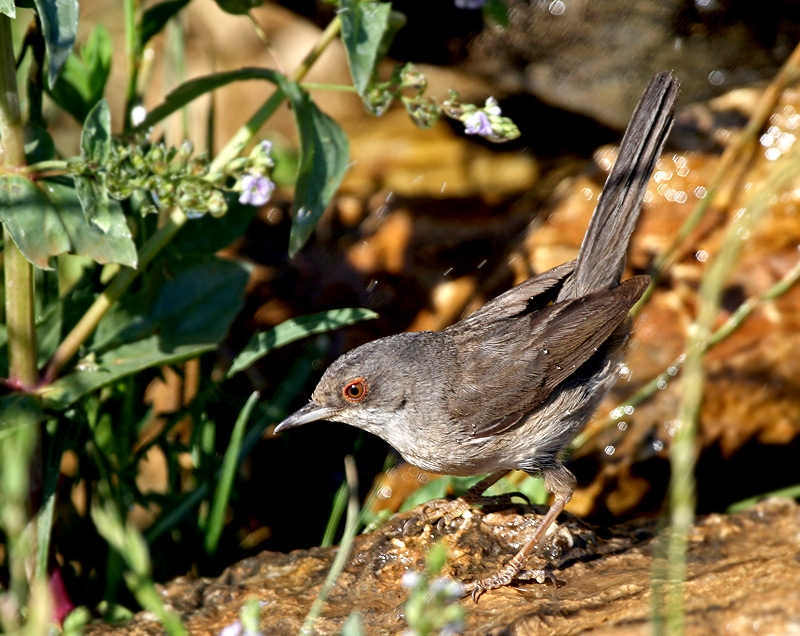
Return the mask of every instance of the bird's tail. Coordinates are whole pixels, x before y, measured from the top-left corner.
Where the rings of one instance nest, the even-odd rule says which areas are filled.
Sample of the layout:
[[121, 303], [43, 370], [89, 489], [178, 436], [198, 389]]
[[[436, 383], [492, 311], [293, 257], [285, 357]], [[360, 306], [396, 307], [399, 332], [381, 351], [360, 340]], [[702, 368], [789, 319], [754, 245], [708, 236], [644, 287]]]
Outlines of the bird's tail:
[[579, 297], [594, 291], [612, 288], [619, 284], [624, 268], [628, 244], [636, 223], [649, 180], [673, 122], [673, 113], [680, 83], [667, 71], [658, 74], [650, 81], [635, 109], [620, 146], [618, 156], [605, 184], [581, 246], [574, 273], [560, 295], [561, 299]]

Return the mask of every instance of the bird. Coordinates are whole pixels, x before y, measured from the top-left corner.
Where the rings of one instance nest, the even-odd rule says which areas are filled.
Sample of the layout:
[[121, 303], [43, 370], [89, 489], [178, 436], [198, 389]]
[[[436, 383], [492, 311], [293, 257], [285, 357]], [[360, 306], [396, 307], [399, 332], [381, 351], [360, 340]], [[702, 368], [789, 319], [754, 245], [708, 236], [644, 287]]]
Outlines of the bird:
[[514, 469], [542, 478], [553, 499], [547, 513], [517, 554], [499, 570], [463, 585], [476, 602], [483, 592], [505, 586], [522, 575], [527, 560], [571, 498], [577, 481], [561, 460], [564, 449], [586, 423], [619, 376], [619, 368], [631, 330], [630, 310], [650, 284], [647, 274], [622, 280], [629, 241], [637, 221], [646, 189], [673, 122], [680, 83], [667, 71], [654, 75], [637, 104], [575, 260], [536, 275], [490, 301], [470, 315], [442, 331], [407, 332], [374, 340], [343, 354], [326, 369], [307, 404], [276, 425], [275, 433], [320, 420], [342, 423], [367, 431], [387, 441], [407, 462], [423, 470], [457, 476], [488, 475], [459, 498], [423, 507], [423, 520], [450, 523], [472, 506], [487, 502], [482, 493]]

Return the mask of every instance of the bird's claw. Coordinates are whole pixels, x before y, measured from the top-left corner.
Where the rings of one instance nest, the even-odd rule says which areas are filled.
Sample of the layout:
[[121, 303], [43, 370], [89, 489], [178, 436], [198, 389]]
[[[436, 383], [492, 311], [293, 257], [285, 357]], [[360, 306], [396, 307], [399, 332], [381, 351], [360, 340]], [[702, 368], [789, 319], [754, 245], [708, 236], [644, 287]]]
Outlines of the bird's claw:
[[488, 590], [495, 589], [509, 585], [513, 580], [532, 580], [538, 583], [543, 584], [549, 581], [558, 588], [562, 584], [549, 569], [545, 569], [523, 570], [519, 571], [511, 565], [507, 565], [490, 576], [467, 583], [462, 588], [465, 596], [470, 595], [473, 601], [477, 603], [481, 595]]

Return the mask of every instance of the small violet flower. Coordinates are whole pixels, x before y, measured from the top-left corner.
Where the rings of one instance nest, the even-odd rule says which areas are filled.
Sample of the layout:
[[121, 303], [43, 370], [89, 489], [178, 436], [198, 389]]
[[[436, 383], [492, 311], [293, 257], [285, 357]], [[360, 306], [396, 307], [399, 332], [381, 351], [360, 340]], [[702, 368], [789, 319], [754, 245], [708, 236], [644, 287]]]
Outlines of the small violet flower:
[[475, 134], [483, 136], [487, 136], [492, 134], [492, 127], [487, 115], [483, 110], [478, 110], [466, 117], [464, 121], [465, 129], [465, 134]]
[[485, 0], [455, 0], [455, 6], [460, 9], [472, 9], [472, 10], [481, 8], [485, 4]]
[[267, 177], [251, 173], [245, 173], [242, 178], [242, 192], [239, 198], [239, 202], [243, 204], [248, 204], [256, 207], [266, 204], [270, 199], [276, 185]]
[[244, 630], [241, 621], [237, 620], [223, 628], [219, 633], [219, 636], [241, 636]]
[[409, 589], [414, 589], [420, 585], [423, 582], [424, 578], [420, 573], [414, 571], [408, 570], [403, 575], [401, 580], [401, 584], [404, 588]]

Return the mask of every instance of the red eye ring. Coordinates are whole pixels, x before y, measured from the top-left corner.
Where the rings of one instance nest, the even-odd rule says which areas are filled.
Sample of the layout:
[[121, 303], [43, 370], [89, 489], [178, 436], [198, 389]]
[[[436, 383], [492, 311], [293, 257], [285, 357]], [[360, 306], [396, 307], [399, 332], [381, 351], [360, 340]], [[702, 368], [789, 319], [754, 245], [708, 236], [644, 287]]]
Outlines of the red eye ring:
[[368, 385], [366, 379], [362, 377], [357, 377], [347, 382], [342, 391], [342, 394], [345, 400], [352, 403], [357, 403], [363, 401], [368, 392]]

